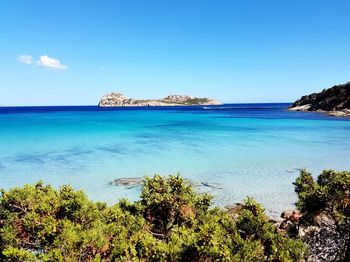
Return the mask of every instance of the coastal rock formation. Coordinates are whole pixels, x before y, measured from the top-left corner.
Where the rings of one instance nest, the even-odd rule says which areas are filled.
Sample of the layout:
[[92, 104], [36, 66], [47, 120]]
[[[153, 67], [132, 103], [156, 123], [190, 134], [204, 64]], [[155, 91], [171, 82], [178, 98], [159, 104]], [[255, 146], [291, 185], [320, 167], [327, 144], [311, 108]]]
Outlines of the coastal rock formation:
[[280, 224], [279, 229], [290, 237], [299, 238], [309, 246], [309, 252], [306, 261], [314, 262], [323, 261], [349, 261], [350, 251], [350, 230], [349, 225], [337, 223], [330, 214], [324, 211], [319, 213], [314, 219], [314, 224], [306, 223], [298, 210], [289, 210], [282, 213], [281, 217], [285, 220]]
[[331, 115], [338, 116], [350, 116], [350, 81], [349, 83], [334, 86], [328, 89], [324, 89], [321, 93], [315, 93], [308, 95], [302, 97], [293, 104], [288, 110], [295, 111], [309, 111], [326, 112]]
[[315, 222], [314, 225], [305, 225], [301, 224], [299, 227], [299, 233], [304, 242], [308, 244], [310, 250], [310, 255], [307, 261], [344, 261], [344, 256], [346, 252], [347, 246], [348, 236], [343, 235], [339, 230], [334, 219], [330, 215], [325, 212], [322, 212], [314, 218]]
[[127, 98], [126, 96], [120, 93], [115, 93], [113, 92], [102, 97], [98, 105], [101, 107], [113, 107], [136, 106], [173, 106], [196, 105], [220, 105], [221, 103], [215, 99], [207, 98], [201, 98], [184, 95], [170, 95], [162, 99], [151, 99], [147, 100]]

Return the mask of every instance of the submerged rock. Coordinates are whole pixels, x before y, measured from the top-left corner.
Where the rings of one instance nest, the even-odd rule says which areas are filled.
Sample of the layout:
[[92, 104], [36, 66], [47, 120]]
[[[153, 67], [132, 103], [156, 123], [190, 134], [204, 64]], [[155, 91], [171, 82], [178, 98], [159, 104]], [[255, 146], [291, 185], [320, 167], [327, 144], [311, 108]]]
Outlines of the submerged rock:
[[213, 189], [221, 189], [223, 188], [218, 185], [216, 185], [206, 182], [201, 182], [201, 186], [207, 187]]
[[110, 185], [121, 186], [137, 186], [142, 184], [143, 179], [139, 177], [135, 177], [131, 178], [119, 178], [114, 180], [109, 183]]
[[[119, 178], [109, 182], [110, 185], [119, 186], [126, 186], [130, 187], [137, 186], [141, 185], [143, 182], [143, 178], [139, 177], [132, 177], [128, 178]], [[219, 190], [223, 188], [218, 184], [213, 184], [206, 182], [196, 182], [188, 179], [184, 179], [184, 180], [186, 183], [194, 188], [198, 189], [205, 188], [209, 188], [215, 190]]]
[[304, 169], [302, 168], [294, 168], [290, 170], [286, 170], [287, 173], [298, 173]]

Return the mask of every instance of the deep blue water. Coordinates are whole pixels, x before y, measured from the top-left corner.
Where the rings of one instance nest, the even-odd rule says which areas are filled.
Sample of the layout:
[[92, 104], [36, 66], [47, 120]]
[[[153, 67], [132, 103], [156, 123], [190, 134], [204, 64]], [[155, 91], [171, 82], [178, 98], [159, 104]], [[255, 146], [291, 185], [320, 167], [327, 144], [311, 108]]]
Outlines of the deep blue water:
[[201, 181], [213, 187], [199, 186], [198, 191], [207, 191], [214, 195], [216, 203], [222, 205], [240, 201], [247, 195], [253, 196], [263, 203], [269, 211], [279, 211], [292, 205], [295, 200], [292, 183], [298, 174], [298, 169], [307, 168], [315, 174], [324, 169], [350, 170], [350, 119], [332, 117], [317, 113], [291, 112], [287, 110], [288, 104], [226, 104], [222, 106], [112, 108], [99, 108], [95, 106], [45, 107], [0, 107], [0, 187], [7, 188], [35, 182], [39, 180], [58, 186], [69, 183], [76, 188], [83, 189], [91, 198], [112, 203], [124, 196], [135, 200], [139, 194], [139, 187], [128, 188], [109, 185], [111, 180], [122, 177], [140, 177], [157, 173], [165, 175], [178, 172], [200, 185]]

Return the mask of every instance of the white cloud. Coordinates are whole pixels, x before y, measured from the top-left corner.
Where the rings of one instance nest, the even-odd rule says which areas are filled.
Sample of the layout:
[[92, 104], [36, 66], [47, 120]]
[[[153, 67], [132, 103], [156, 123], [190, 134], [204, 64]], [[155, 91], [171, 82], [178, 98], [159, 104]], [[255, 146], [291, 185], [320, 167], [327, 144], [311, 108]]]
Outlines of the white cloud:
[[25, 64], [32, 64], [32, 56], [28, 55], [19, 55], [17, 58], [18, 61]]
[[62, 70], [67, 68], [67, 66], [62, 64], [61, 64], [59, 60], [55, 58], [52, 58], [46, 55], [42, 55], [44, 56], [40, 56], [38, 62], [37, 60], [37, 64], [38, 66], [53, 69]]

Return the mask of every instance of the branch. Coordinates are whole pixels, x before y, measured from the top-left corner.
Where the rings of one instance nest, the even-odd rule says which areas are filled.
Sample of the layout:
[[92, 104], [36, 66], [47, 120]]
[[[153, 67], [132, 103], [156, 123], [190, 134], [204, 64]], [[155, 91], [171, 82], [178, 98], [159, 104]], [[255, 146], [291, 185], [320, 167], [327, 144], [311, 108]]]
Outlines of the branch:
[[145, 229], [151, 234], [155, 236], [162, 237], [162, 238], [166, 238], [166, 235], [159, 233], [155, 233], [150, 230], [147, 228]]
[[19, 206], [12, 204], [11, 205], [11, 206], [27, 214], [27, 210]]

